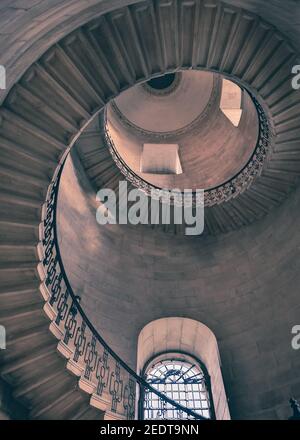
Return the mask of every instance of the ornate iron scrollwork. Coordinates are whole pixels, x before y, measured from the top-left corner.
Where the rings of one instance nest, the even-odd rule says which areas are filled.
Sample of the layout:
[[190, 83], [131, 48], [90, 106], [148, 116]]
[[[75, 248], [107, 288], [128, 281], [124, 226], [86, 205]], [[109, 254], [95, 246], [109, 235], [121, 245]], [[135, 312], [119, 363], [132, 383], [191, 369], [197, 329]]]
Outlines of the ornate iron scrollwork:
[[95, 370], [98, 356], [98, 353], [96, 349], [96, 345], [97, 341], [95, 335], [93, 335], [91, 340], [87, 343], [84, 357], [85, 365], [85, 370], [84, 377], [90, 381], [91, 375]]
[[[86, 316], [80, 304], [80, 299], [73, 291], [65, 271], [59, 249], [56, 226], [56, 214], [59, 183], [64, 164], [64, 161], [60, 166], [49, 188], [46, 203], [46, 211], [43, 222], [43, 236], [41, 241], [43, 248], [43, 255], [42, 262], [46, 276], [45, 275], [44, 283], [50, 295], [49, 302], [56, 315], [54, 321], [63, 334], [62, 340], [72, 354], [71, 359], [74, 363], [78, 363], [83, 368], [82, 377], [94, 385], [95, 394], [102, 397], [104, 401], [109, 401], [110, 410], [129, 419], [134, 419], [136, 402], [136, 388], [139, 387], [141, 393], [148, 389], [157, 394], [162, 401], [168, 402], [184, 412], [193, 414], [193, 412], [172, 401], [153, 388], [142, 378], [135, 373], [107, 344], [94, 328]], [[195, 414], [195, 418], [200, 419], [205, 418]]]
[[128, 382], [124, 389], [123, 405], [126, 412], [127, 419], [134, 419], [135, 409], [136, 389], [136, 385], [135, 381], [131, 378], [129, 378]]
[[110, 368], [108, 364], [108, 359], [109, 355], [106, 349], [105, 350], [104, 348], [102, 357], [99, 357], [97, 365], [96, 373], [97, 385], [96, 394], [100, 396], [103, 394], [103, 390], [107, 387], [109, 379], [110, 373]]
[[110, 380], [110, 385], [109, 390], [112, 397], [112, 403], [111, 410], [116, 413], [118, 404], [122, 401], [123, 395], [123, 381], [121, 378], [121, 371], [119, 362], [116, 362], [115, 369], [115, 371], [111, 373]]
[[[223, 184], [217, 187], [205, 190], [204, 193], [204, 204], [208, 207], [228, 201], [245, 191], [249, 187], [253, 181], [261, 172], [266, 157], [270, 149], [272, 142], [272, 131], [269, 124], [267, 116], [263, 108], [255, 97], [249, 92], [257, 111], [259, 122], [259, 133], [257, 143], [253, 153], [247, 164], [241, 169], [239, 173]], [[119, 154], [112, 138], [110, 135], [107, 122], [107, 114], [104, 110], [103, 115], [104, 120], [103, 124], [106, 143], [112, 157], [120, 171], [129, 182], [134, 186], [144, 192], [149, 196], [161, 189], [151, 184], [135, 173], [129, 167]], [[194, 206], [197, 202], [196, 197], [196, 193], [191, 193]], [[174, 203], [171, 198], [170, 203]]]

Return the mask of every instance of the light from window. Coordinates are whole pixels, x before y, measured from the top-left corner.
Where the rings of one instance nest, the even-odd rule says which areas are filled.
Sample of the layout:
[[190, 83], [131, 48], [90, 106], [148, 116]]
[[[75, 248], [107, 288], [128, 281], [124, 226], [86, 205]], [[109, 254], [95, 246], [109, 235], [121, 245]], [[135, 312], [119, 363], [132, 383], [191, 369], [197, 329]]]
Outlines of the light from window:
[[[159, 391], [171, 399], [180, 404], [207, 418], [210, 418], [210, 400], [204, 373], [198, 364], [188, 362], [184, 360], [171, 359], [161, 361], [151, 366], [146, 372], [146, 381]], [[171, 405], [161, 401], [154, 393], [147, 391], [144, 396], [144, 420], [151, 420], [163, 419], [170, 420], [181, 420], [192, 419], [192, 417], [177, 409]]]

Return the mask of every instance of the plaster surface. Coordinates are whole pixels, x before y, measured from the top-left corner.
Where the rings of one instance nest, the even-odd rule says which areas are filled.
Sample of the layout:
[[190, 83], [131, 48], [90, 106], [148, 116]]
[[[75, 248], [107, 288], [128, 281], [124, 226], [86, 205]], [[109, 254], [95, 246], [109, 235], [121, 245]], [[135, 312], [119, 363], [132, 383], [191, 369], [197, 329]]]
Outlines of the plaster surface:
[[300, 210], [300, 190], [294, 192], [286, 202], [264, 219], [238, 231], [214, 237], [184, 238], [154, 230], [146, 226], [115, 225], [99, 226], [96, 222], [96, 209], [95, 196], [83, 171], [75, 157], [75, 167], [69, 159], [62, 179], [58, 209], [59, 215], [58, 221], [61, 251], [66, 270], [75, 291], [81, 296], [84, 309], [92, 322], [116, 352], [135, 369], [136, 363], [138, 335], [144, 326], [155, 319], [178, 316], [197, 320], [210, 328], [217, 338], [222, 364], [224, 381], [232, 419], [287, 419], [290, 413], [288, 401], [291, 395], [300, 395], [299, 375], [300, 359], [299, 352], [291, 348], [291, 328], [299, 323], [300, 313], [299, 297], [300, 271], [300, 235], [298, 225]]

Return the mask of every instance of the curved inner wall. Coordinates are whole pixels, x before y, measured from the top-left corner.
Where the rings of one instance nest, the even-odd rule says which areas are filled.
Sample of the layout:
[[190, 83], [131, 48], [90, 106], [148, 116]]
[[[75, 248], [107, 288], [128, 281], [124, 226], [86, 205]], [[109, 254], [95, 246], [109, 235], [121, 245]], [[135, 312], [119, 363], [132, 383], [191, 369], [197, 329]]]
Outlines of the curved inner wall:
[[[137, 85], [120, 94], [120, 96], [107, 106], [107, 129], [116, 150], [128, 167], [136, 174], [147, 182], [161, 188], [194, 189], [210, 189], [223, 184], [232, 178], [242, 170], [249, 161], [257, 144], [259, 130], [257, 111], [249, 94], [244, 90], [240, 90], [242, 113], [238, 126], [234, 126], [220, 108], [222, 93], [223, 76], [212, 72], [196, 71], [180, 72], [181, 79], [177, 89], [173, 92], [164, 96], [153, 96], [144, 89], [144, 85]], [[180, 173], [159, 173], [143, 172], [142, 165], [145, 145], [150, 145], [157, 150], [156, 159], [159, 164], [159, 157], [170, 144], [177, 145], [181, 171]]]
[[148, 323], [158, 318], [180, 316], [197, 320], [208, 326], [217, 337], [222, 363], [224, 381], [232, 418], [255, 418], [286, 419], [289, 413], [286, 403], [287, 396], [299, 393], [299, 379], [295, 374], [300, 365], [299, 353], [291, 348], [291, 328], [296, 324], [299, 317], [299, 294], [298, 287], [300, 282], [299, 257], [300, 232], [296, 222], [300, 212], [299, 190], [291, 195], [290, 199], [263, 220], [236, 232], [216, 237], [182, 238], [155, 231], [146, 226], [99, 226], [96, 222], [96, 205], [95, 195], [86, 177], [74, 150], [71, 159], [67, 160], [61, 183], [58, 208], [58, 227], [61, 252], [67, 274], [76, 293], [81, 296], [83, 307], [91, 321], [114, 350], [132, 367], [136, 367], [137, 341], [140, 330]]
[[[200, 71], [196, 71], [177, 72], [178, 78], [178, 84], [173, 91], [168, 88], [159, 90], [161, 95], [157, 95], [157, 91], [148, 86], [149, 82], [137, 85], [120, 94], [114, 101], [114, 103], [120, 113], [121, 117], [125, 118], [129, 123], [146, 131], [154, 132], [160, 134], [177, 131], [189, 125], [201, 115], [210, 101], [214, 86], [214, 75], [209, 72]], [[164, 75], [159, 78], [169, 77]]]

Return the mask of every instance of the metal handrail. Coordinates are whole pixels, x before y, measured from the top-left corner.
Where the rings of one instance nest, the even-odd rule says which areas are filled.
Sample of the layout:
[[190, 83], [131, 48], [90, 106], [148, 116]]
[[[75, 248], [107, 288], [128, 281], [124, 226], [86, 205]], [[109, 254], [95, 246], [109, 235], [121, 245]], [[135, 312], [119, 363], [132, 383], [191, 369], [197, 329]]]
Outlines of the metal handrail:
[[[44, 232], [42, 243], [44, 251], [43, 263], [46, 273], [46, 278], [45, 283], [50, 293], [50, 298], [49, 302], [52, 307], [56, 304], [57, 314], [55, 324], [64, 328], [65, 332], [63, 341], [67, 346], [71, 339], [75, 350], [74, 358], [78, 359], [83, 356], [83, 351], [87, 351], [86, 346], [90, 350], [87, 357], [89, 364], [86, 365], [84, 376], [85, 379], [89, 380], [91, 371], [95, 373], [95, 368], [98, 356], [98, 365], [100, 360], [96, 350], [96, 340], [103, 348], [104, 353], [101, 362], [101, 369], [108, 367], [107, 360], [104, 359], [106, 353], [112, 357], [116, 366], [116, 370], [114, 374], [114, 379], [118, 386], [121, 382], [123, 390], [123, 383], [120, 377], [121, 374], [119, 368], [121, 367], [129, 374], [129, 388], [134, 396], [134, 403], [128, 394], [126, 406], [128, 419], [135, 415], [133, 409], [135, 405], [135, 391], [133, 391], [130, 382], [133, 379], [141, 388], [158, 396], [163, 406], [169, 404], [181, 413], [185, 413], [192, 418], [199, 420], [208, 420], [207, 418], [176, 402], [154, 388], [150, 384], [127, 365], [107, 343], [91, 323], [80, 304], [79, 298], [74, 292], [67, 276], [60, 251], [58, 240], [57, 223], [57, 206], [59, 185], [63, 170], [68, 154], [61, 163], [49, 188], [46, 204], [47, 208], [45, 217], [43, 222]], [[117, 399], [115, 390], [113, 389], [113, 398], [112, 411], [116, 412], [118, 401], [120, 404], [120, 398]], [[92, 335], [91, 341], [86, 344], [85, 330], [87, 326]], [[78, 314], [80, 315], [82, 322], [80, 326], [76, 324]], [[103, 380], [100, 387], [101, 394], [103, 391]], [[128, 407], [130, 403], [131, 409], [130, 415]], [[84, 348], [82, 348], [82, 340], [84, 340]], [[94, 358], [96, 352], [96, 360], [90, 360]], [[162, 411], [168, 411], [165, 407]], [[109, 386], [111, 386], [111, 377]], [[107, 382], [104, 389], [108, 384]]]
[[[205, 206], [212, 206], [229, 200], [246, 190], [255, 178], [260, 175], [266, 158], [271, 150], [274, 134], [267, 115], [262, 106], [253, 94], [249, 91], [245, 89], [251, 98], [256, 109], [258, 118], [258, 126], [259, 130], [256, 144], [251, 156], [245, 165], [232, 177], [223, 183], [212, 188], [204, 190], [204, 202]], [[162, 189], [147, 181], [128, 166], [118, 151], [113, 139], [110, 134], [107, 116], [107, 110], [103, 110], [103, 124], [104, 134], [107, 145], [112, 157], [120, 171], [133, 185], [146, 193], [151, 196], [152, 191], [161, 191]], [[191, 191], [190, 193], [194, 204], [197, 203], [197, 195], [196, 191]], [[168, 190], [162, 190], [165, 192]]]

